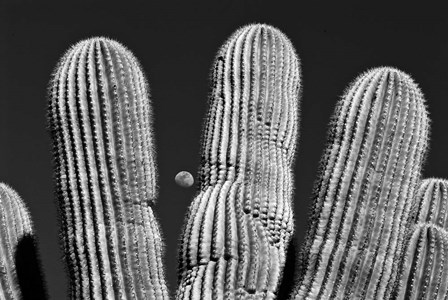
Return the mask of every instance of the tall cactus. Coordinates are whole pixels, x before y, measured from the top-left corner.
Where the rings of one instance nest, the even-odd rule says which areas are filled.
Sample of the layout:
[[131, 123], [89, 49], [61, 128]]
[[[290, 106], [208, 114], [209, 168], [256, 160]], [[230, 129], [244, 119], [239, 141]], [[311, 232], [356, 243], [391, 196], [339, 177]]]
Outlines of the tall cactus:
[[394, 299], [404, 299], [408, 300], [415, 299], [448, 299], [448, 265], [447, 261], [448, 257], [448, 214], [447, 210], [448, 206], [448, 181], [443, 179], [431, 178], [422, 181], [414, 201], [410, 219], [408, 226], [414, 230], [409, 232], [410, 237], [405, 254], [400, 269], [400, 275], [397, 288], [395, 288]]
[[162, 263], [163, 246], [158, 224], [152, 209], [156, 196], [156, 178], [154, 144], [151, 129], [152, 117], [147, 83], [138, 62], [132, 53], [119, 43], [105, 38], [93, 38], [80, 42], [71, 48], [60, 61], [50, 83], [48, 115], [49, 127], [53, 141], [56, 192], [60, 205], [63, 246], [71, 283], [71, 297], [75, 299], [168, 299]]
[[214, 64], [210, 105], [203, 134], [202, 161], [200, 172], [200, 190], [190, 208], [184, 229], [180, 254], [178, 299], [271, 299], [275, 297], [285, 261], [285, 255], [293, 230], [293, 214], [291, 204], [293, 189], [292, 165], [294, 160], [298, 127], [300, 77], [299, 60], [291, 43], [286, 36], [277, 29], [267, 25], [256, 24], [243, 27], [233, 34], [218, 52]]
[[[32, 221], [28, 210], [25, 204], [19, 195], [10, 187], [4, 183], [0, 183], [0, 299], [5, 299], [9, 300], [18, 299], [32, 299], [28, 296], [31, 294], [33, 299], [42, 299], [46, 297], [46, 293], [43, 280], [38, 261], [37, 252], [34, 247], [34, 231]], [[20, 257], [25, 254], [29, 257]], [[38, 274], [37, 278], [32, 275]], [[30, 291], [31, 287], [34, 290]]]
[[422, 94], [411, 78], [406, 74], [394, 68], [383, 67], [370, 70], [357, 78], [351, 85], [337, 105], [329, 133], [328, 144], [321, 162], [320, 174], [314, 189], [314, 204], [310, 219], [310, 226], [301, 252], [300, 275], [294, 299], [387, 299], [388, 288], [395, 280], [399, 257], [401, 253], [406, 222], [420, 173], [427, 146], [428, 132], [428, 118]]

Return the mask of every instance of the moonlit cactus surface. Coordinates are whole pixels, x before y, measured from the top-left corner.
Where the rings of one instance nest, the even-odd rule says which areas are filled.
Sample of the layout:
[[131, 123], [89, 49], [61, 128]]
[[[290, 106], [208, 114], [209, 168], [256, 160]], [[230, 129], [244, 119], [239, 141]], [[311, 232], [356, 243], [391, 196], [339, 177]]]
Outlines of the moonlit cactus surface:
[[209, 109], [203, 134], [202, 159], [199, 180], [200, 189], [190, 208], [184, 229], [180, 253], [179, 286], [176, 299], [275, 299], [286, 256], [286, 251], [293, 232], [293, 212], [292, 208], [293, 180], [292, 166], [294, 160], [298, 131], [300, 77], [299, 60], [289, 39], [277, 29], [268, 25], [257, 24], [246, 26], [236, 31], [219, 50], [214, 62]]
[[118, 42], [105, 38], [92, 38], [80, 42], [68, 50], [58, 64], [50, 84], [50, 99], [48, 109], [49, 126], [53, 142], [55, 180], [61, 215], [61, 234], [71, 285], [71, 298], [79, 299], [168, 299], [168, 294], [164, 274], [162, 259], [163, 246], [158, 224], [152, 209], [156, 196], [156, 170], [152, 130], [152, 118], [148, 86], [139, 63], [131, 52]]
[[300, 256], [300, 275], [293, 299], [387, 299], [394, 282], [403, 247], [406, 223], [417, 186], [427, 146], [429, 122], [422, 93], [408, 74], [393, 68], [382, 67], [370, 70], [362, 74], [352, 83], [338, 103], [332, 120], [326, 149], [322, 158], [320, 172], [313, 194], [314, 202], [310, 220], [310, 225]]
[[409, 239], [401, 266], [399, 280], [395, 289], [394, 299], [404, 299], [408, 300], [419, 299], [448, 299], [448, 293], [448, 216], [447, 212], [448, 202], [448, 179], [429, 178], [422, 181], [414, 201], [409, 224], [410, 228], [409, 233]]

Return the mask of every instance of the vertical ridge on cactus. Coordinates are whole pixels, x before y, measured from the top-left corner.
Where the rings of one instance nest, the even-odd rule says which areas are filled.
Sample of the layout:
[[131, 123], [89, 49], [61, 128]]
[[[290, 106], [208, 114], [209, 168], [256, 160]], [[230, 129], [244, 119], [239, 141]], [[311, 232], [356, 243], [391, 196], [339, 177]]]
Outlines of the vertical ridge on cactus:
[[448, 265], [447, 261], [448, 253], [448, 233], [443, 227], [428, 223], [419, 223], [415, 228], [405, 253], [404, 262], [402, 265], [400, 281], [395, 295], [393, 299], [404, 299], [408, 300], [415, 299], [447, 299], [448, 295]]
[[27, 208], [25, 204], [18, 194], [10, 187], [4, 183], [0, 183], [0, 299], [22, 299], [23, 296], [19, 284], [18, 272], [16, 268], [16, 254], [17, 248], [22, 239], [29, 235], [34, 235], [33, 225]]
[[448, 235], [447, 231], [448, 226], [447, 217], [448, 193], [448, 180], [435, 178], [430, 178], [422, 181], [413, 202], [408, 226], [410, 229], [408, 233], [409, 238], [404, 258], [400, 265], [399, 279], [394, 287], [393, 299], [446, 299], [448, 296], [448, 286], [446, 283], [448, 276], [448, 265], [445, 260], [448, 254]]
[[431, 223], [440, 227], [446, 230], [448, 229], [448, 179], [429, 178], [422, 180], [412, 206], [410, 224], [412, 225], [422, 223]]
[[210, 105], [203, 134], [202, 161], [199, 175], [200, 190], [190, 207], [183, 232], [182, 243], [180, 250], [178, 299], [271, 299], [275, 297], [285, 261], [287, 247], [293, 232], [293, 214], [292, 210], [293, 176], [292, 169], [298, 132], [299, 99], [300, 81], [299, 60], [289, 39], [277, 29], [267, 25], [256, 24], [246, 26], [236, 31], [221, 48], [216, 56], [212, 76], [212, 90], [210, 96]]
[[53, 142], [55, 180], [57, 197], [60, 205], [62, 242], [71, 283], [71, 297], [77, 299], [83, 298], [94, 299], [130, 298], [167, 299], [168, 295], [162, 262], [163, 245], [158, 223], [152, 209], [156, 196], [156, 171], [153, 135], [151, 131], [152, 118], [148, 86], [138, 62], [132, 53], [118, 42], [105, 38], [92, 38], [80, 42], [67, 51], [59, 63], [50, 83], [48, 112], [49, 128]]
[[370, 70], [357, 78], [350, 86], [338, 104], [332, 120], [327, 147], [322, 158], [320, 172], [314, 191], [314, 204], [310, 219], [310, 226], [300, 255], [300, 274], [296, 290], [293, 295], [293, 299], [385, 299], [387, 284], [395, 280], [398, 259], [402, 250], [404, 232], [412, 198], [415, 192], [427, 146], [429, 122], [422, 94], [410, 76], [394, 68], [383, 67]]

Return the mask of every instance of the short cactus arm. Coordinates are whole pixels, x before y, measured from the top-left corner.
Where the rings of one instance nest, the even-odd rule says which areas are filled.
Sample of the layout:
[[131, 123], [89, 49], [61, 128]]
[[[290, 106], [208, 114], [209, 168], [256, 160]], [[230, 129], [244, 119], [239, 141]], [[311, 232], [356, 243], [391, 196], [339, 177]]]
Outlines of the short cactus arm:
[[[40, 268], [40, 264], [35, 243], [34, 231], [32, 221], [28, 210], [25, 204], [19, 195], [10, 187], [4, 183], [0, 183], [0, 299], [12, 300], [19, 299], [46, 299], [47, 297], [44, 282]], [[31, 286], [34, 290], [29, 290]], [[21, 257], [24, 255], [28, 257]]]
[[430, 223], [441, 227], [446, 230], [448, 230], [448, 180], [436, 178], [423, 179], [420, 185], [412, 206], [411, 213], [409, 222], [412, 226], [420, 223]]
[[274, 299], [285, 262], [286, 251], [293, 231], [293, 215], [291, 203], [293, 188], [292, 164], [295, 152], [298, 129], [299, 87], [300, 83], [299, 62], [291, 43], [285, 35], [273, 27], [258, 24], [243, 27], [231, 36], [218, 53], [216, 58], [212, 77], [213, 85], [210, 97], [210, 106], [203, 135], [202, 162], [200, 173], [200, 190], [190, 208], [184, 229], [180, 254], [179, 285], [176, 299]]
[[396, 293], [393, 300], [442, 299], [447, 299], [448, 295], [448, 232], [440, 226], [428, 223], [419, 223], [415, 228], [408, 244], [404, 257], [404, 262], [400, 273], [401, 275]]
[[156, 196], [156, 178], [154, 144], [151, 129], [152, 117], [147, 84], [138, 62], [131, 52], [119, 43], [105, 38], [93, 38], [82, 41], [71, 48], [61, 60], [52, 78], [48, 111], [49, 127], [53, 141], [56, 192], [60, 205], [63, 247], [71, 281], [71, 297], [75, 299], [126, 299], [131, 298], [164, 299], [168, 297], [162, 262], [162, 241], [158, 223], [152, 209]]
[[332, 122], [327, 145], [321, 164], [320, 174], [314, 190], [314, 205], [310, 220], [310, 227], [301, 252], [300, 277], [293, 299], [387, 299], [387, 285], [395, 280], [398, 259], [402, 250], [405, 227], [411, 200], [414, 195], [427, 145], [428, 133], [428, 119], [421, 91], [407, 74], [392, 68], [377, 68], [364, 73], [355, 80], [338, 103]]
[[414, 199], [409, 221], [408, 226], [410, 229], [408, 234], [409, 238], [403, 260], [401, 261], [400, 268], [399, 279], [394, 289], [393, 299], [448, 299], [448, 286], [447, 282], [448, 276], [448, 215], [447, 211], [448, 205], [448, 180], [435, 178], [430, 178], [422, 181]]

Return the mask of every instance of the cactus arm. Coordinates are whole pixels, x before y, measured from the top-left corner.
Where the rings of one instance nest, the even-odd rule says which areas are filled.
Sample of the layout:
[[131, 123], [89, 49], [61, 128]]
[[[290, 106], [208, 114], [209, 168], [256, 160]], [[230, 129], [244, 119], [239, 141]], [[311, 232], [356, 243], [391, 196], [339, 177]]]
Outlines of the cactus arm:
[[414, 200], [412, 209], [411, 211], [410, 224], [415, 225], [421, 223], [430, 223], [441, 227], [447, 230], [448, 228], [448, 180], [437, 178], [429, 178], [423, 180], [420, 184], [418, 191]]
[[330, 131], [328, 146], [324, 153], [319, 177], [316, 183], [314, 194], [314, 207], [310, 220], [310, 227], [302, 249], [299, 281], [293, 299], [347, 299], [351, 297], [362, 299], [382, 299], [385, 294], [384, 287], [394, 279], [397, 255], [399, 255], [402, 244], [405, 220], [410, 210], [409, 197], [413, 195], [420, 172], [427, 142], [428, 120], [421, 93], [410, 77], [402, 72], [392, 68], [377, 68], [360, 75], [346, 92], [337, 106]]
[[[30, 292], [36, 297], [46, 298], [47, 297], [43, 279], [40, 270], [40, 265], [37, 253], [35, 249], [35, 242], [33, 226], [29, 212], [24, 202], [18, 194], [10, 187], [4, 183], [0, 183], [0, 299], [11, 300], [17, 299], [22, 299], [26, 296], [29, 297]], [[22, 254], [31, 255], [35, 257], [25, 257], [27, 261], [32, 263], [37, 262], [37, 266], [31, 265], [22, 266]], [[27, 276], [26, 272], [33, 272], [37, 271], [38, 278]], [[32, 291], [22, 290], [30, 285], [37, 290]], [[23, 244], [30, 240], [34, 245]], [[32, 246], [34, 249], [23, 248]], [[20, 270], [23, 266], [28, 269]], [[39, 270], [33, 270], [35, 266]]]
[[[2, 299], [21, 299], [21, 292], [18, 285], [17, 274], [14, 263], [14, 251], [20, 237], [27, 233], [31, 233], [31, 230], [25, 231], [23, 225], [25, 220], [20, 218], [21, 214], [18, 214], [19, 206], [19, 201], [23, 201], [9, 187], [2, 183], [0, 186], [0, 231], [1, 246], [0, 265], [1, 273], [0, 278]], [[27, 218], [27, 213], [25, 213], [23, 217]]]
[[202, 148], [202, 162], [199, 175], [200, 191], [191, 204], [184, 227], [179, 262], [179, 285], [176, 299], [239, 299], [244, 298], [271, 299], [275, 297], [285, 261], [287, 246], [293, 230], [293, 219], [291, 202], [292, 194], [292, 165], [294, 158], [298, 127], [299, 61], [289, 40], [278, 30], [270, 26], [257, 24], [244, 27], [234, 33], [218, 52], [213, 70], [209, 109], [204, 129]]
[[53, 143], [56, 194], [60, 204], [62, 241], [71, 282], [71, 298], [118, 299], [138, 298], [157, 299], [167, 299], [168, 295], [162, 263], [163, 246], [158, 223], [152, 210], [156, 196], [156, 171], [151, 126], [152, 118], [147, 84], [138, 62], [131, 52], [119, 43], [105, 38], [92, 38], [76, 44], [63, 57], [57, 67], [50, 84], [48, 113], [49, 125]]
[[447, 217], [448, 180], [435, 178], [429, 178], [423, 180], [420, 184], [418, 191], [414, 199], [408, 224], [410, 229], [408, 232], [409, 239], [407, 242], [403, 260], [400, 265], [399, 279], [394, 286], [393, 299], [446, 299], [448, 296], [448, 287], [446, 283], [446, 279], [448, 275], [446, 260], [448, 253], [448, 236], [446, 230], [448, 228]]
[[424, 299], [447, 299], [448, 295], [448, 286], [447, 282], [448, 274], [448, 266], [447, 262], [448, 252], [448, 232], [441, 227], [430, 223], [419, 223], [413, 232], [404, 255], [404, 263], [402, 264], [401, 275], [396, 294], [393, 299], [399, 300]]

